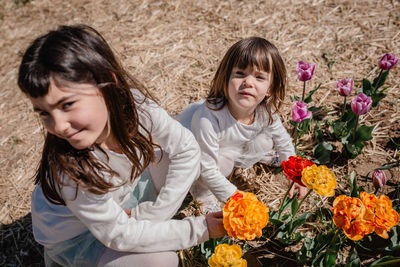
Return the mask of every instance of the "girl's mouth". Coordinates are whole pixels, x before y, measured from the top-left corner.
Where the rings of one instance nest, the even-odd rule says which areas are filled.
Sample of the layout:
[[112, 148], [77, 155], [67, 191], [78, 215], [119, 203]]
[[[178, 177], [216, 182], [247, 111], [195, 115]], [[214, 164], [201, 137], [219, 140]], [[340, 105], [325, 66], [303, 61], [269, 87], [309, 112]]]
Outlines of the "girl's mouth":
[[245, 92], [240, 92], [239, 94], [243, 96], [250, 96], [248, 97], [254, 96], [252, 94]]

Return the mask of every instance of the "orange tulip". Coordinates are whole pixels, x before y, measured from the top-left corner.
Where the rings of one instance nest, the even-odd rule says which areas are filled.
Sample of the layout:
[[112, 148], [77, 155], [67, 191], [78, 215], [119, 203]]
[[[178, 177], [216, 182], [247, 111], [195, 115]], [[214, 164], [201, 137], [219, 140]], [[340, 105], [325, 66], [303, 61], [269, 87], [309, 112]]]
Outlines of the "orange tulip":
[[373, 194], [369, 194], [365, 192], [360, 192], [360, 199], [341, 195], [334, 200], [332, 209], [333, 215], [333, 220], [334, 224], [343, 229], [348, 238], [355, 240], [360, 240], [363, 236], [371, 233], [374, 231], [381, 237], [386, 239], [389, 237], [388, 232], [393, 227], [399, 223], [399, 214], [393, 209], [391, 200], [385, 195], [377, 197]]
[[364, 218], [366, 211], [365, 207], [360, 199], [343, 195], [342, 195], [334, 199], [332, 213], [333, 211], [333, 220], [334, 224], [341, 228], [345, 230], [350, 228], [352, 220], [359, 220]]
[[387, 232], [388, 231], [399, 223], [399, 214], [392, 207], [392, 203], [390, 199], [385, 195], [381, 195], [380, 197], [376, 199], [375, 218], [375, 223], [376, 233], [383, 238], [387, 239], [389, 236]]
[[374, 230], [374, 225], [373, 221], [360, 219], [362, 220], [356, 220], [352, 221], [349, 228], [344, 231], [347, 237], [353, 241], [357, 241], [361, 239], [366, 235], [372, 233]]
[[267, 225], [269, 218], [269, 210], [267, 206], [259, 201], [255, 195], [251, 193], [240, 191], [233, 195], [223, 209], [223, 223], [225, 228], [230, 236], [243, 240], [253, 240], [257, 236], [262, 236], [262, 229]]

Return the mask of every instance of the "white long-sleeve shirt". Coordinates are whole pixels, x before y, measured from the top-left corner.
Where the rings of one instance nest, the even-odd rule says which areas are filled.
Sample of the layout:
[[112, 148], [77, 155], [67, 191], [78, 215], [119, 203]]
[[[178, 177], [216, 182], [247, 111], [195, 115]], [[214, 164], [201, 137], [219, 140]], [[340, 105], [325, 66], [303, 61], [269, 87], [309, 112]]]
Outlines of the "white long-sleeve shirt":
[[224, 201], [234, 194], [237, 189], [220, 171], [218, 165], [218, 161], [221, 157], [231, 159], [236, 167], [249, 167], [260, 161], [268, 163], [273, 159], [276, 150], [280, 161], [287, 160], [289, 156], [295, 155], [295, 151], [290, 137], [283, 125], [278, 115], [274, 114], [272, 124], [268, 125], [270, 118], [264, 108], [260, 106], [256, 109], [255, 120], [251, 125], [242, 124], [233, 117], [226, 104], [221, 110], [212, 110], [208, 108], [204, 100], [199, 102], [191, 104], [178, 115], [181, 123], [192, 131], [201, 148], [201, 179], [209, 188], [220, 201]]
[[[88, 230], [101, 242], [106, 246], [119, 251], [144, 252], [151, 252], [183, 249], [203, 242], [209, 239], [205, 216], [186, 218], [182, 220], [170, 220], [180, 206], [194, 180], [198, 177], [200, 156], [199, 147], [192, 134], [152, 101], [146, 100], [138, 109], [140, 121], [149, 129], [154, 140], [169, 154], [170, 162], [165, 184], [161, 189], [155, 202], [143, 202], [133, 209], [131, 219], [124, 211], [122, 207], [127, 201], [137, 182], [137, 178], [133, 183], [129, 182], [115, 190], [102, 195], [95, 195], [79, 187], [75, 198], [75, 183], [67, 177], [63, 178], [70, 185], [63, 186], [61, 194], [67, 206], [55, 205], [48, 202], [44, 196], [40, 184], [34, 189], [32, 196], [32, 210], [33, 230], [35, 238], [40, 244], [50, 248], [58, 243], [72, 238]], [[131, 164], [125, 155], [106, 151], [109, 158], [108, 162], [109, 166], [119, 173], [119, 177], [115, 176], [109, 178], [111, 182], [119, 183], [130, 179]], [[106, 162], [107, 158], [100, 150], [96, 149], [92, 152], [100, 159]], [[134, 97], [143, 97], [137, 90], [133, 90]]]

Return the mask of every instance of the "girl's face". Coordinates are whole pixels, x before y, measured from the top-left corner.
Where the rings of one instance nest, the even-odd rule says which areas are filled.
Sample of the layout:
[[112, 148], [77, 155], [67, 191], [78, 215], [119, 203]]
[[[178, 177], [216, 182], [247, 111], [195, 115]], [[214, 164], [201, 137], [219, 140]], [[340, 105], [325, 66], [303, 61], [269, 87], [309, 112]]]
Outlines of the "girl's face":
[[241, 69], [237, 67], [234, 67], [230, 75], [228, 86], [228, 107], [233, 116], [238, 120], [244, 116], [252, 116], [259, 103], [267, 96], [269, 96], [269, 90], [272, 77], [271, 73], [259, 70], [257, 68], [248, 66], [246, 69]]
[[30, 98], [34, 108], [41, 118], [47, 131], [52, 134], [69, 142], [74, 148], [79, 150], [87, 148], [96, 143], [107, 148], [107, 145], [113, 140], [108, 130], [108, 111], [103, 96], [97, 87], [88, 83], [79, 83], [69, 82], [59, 78], [50, 78], [50, 84], [48, 93], [44, 96], [36, 98]]

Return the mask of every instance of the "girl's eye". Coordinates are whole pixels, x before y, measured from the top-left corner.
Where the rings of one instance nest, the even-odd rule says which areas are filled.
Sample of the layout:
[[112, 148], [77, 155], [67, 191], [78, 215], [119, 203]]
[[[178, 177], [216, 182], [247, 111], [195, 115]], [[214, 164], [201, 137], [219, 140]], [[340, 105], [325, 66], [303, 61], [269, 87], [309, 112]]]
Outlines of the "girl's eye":
[[45, 117], [49, 115], [49, 113], [44, 111], [40, 111], [39, 114], [40, 117]]
[[67, 109], [71, 107], [72, 106], [74, 102], [66, 102], [68, 103], [64, 103], [62, 107], [63, 109]]
[[236, 71], [236, 74], [240, 76], [243, 76], [244, 74], [244, 72], [240, 71]]
[[257, 79], [265, 80], [266, 78], [267, 77], [261, 76], [256, 76]]

